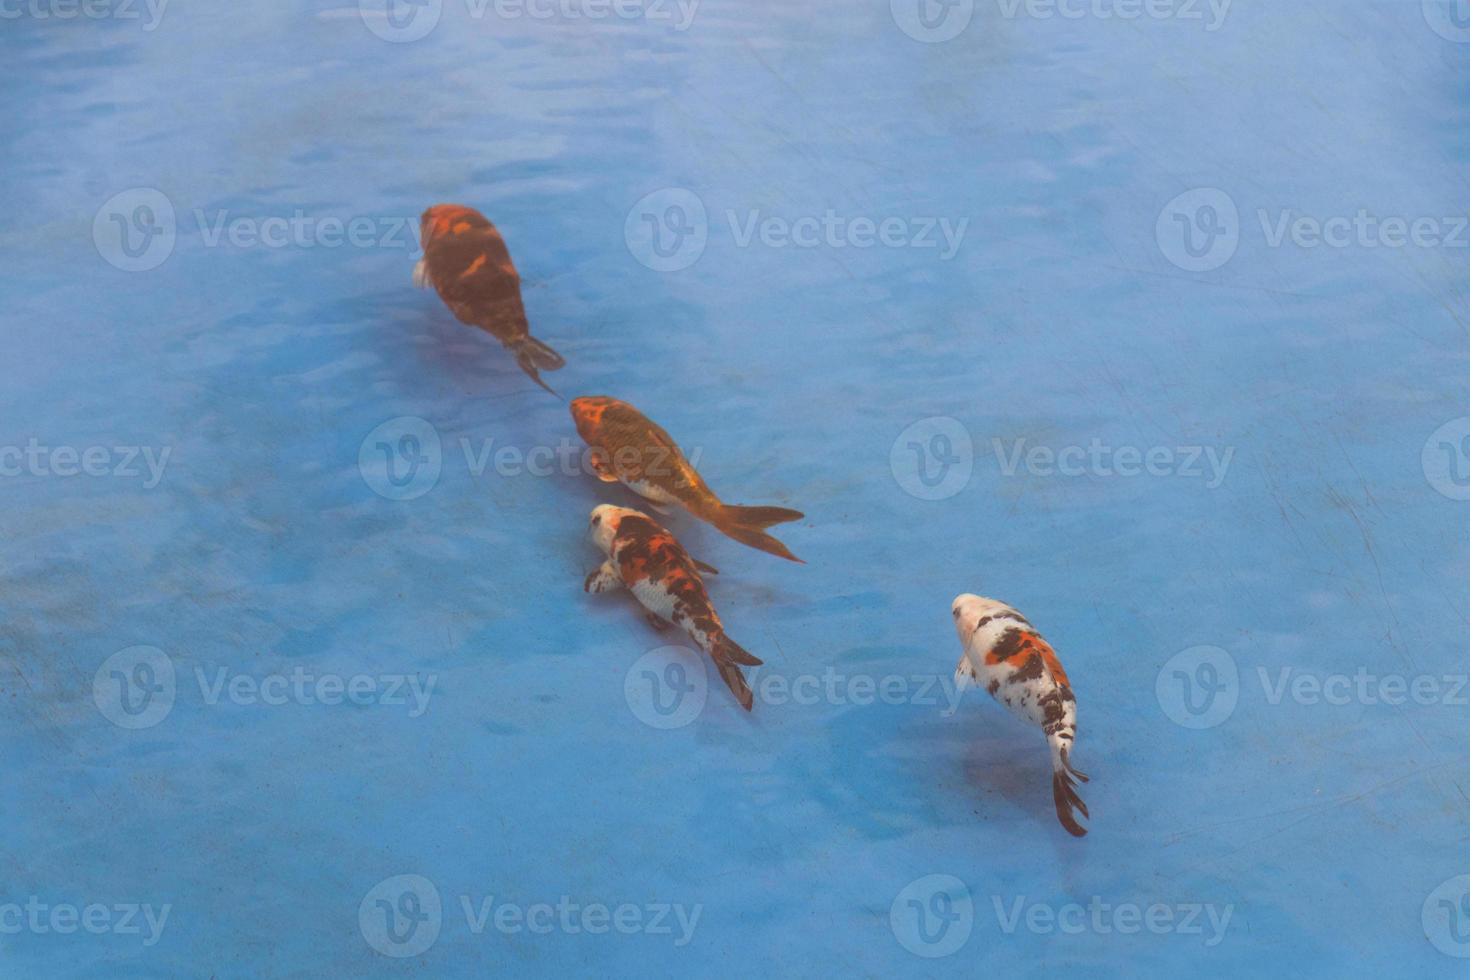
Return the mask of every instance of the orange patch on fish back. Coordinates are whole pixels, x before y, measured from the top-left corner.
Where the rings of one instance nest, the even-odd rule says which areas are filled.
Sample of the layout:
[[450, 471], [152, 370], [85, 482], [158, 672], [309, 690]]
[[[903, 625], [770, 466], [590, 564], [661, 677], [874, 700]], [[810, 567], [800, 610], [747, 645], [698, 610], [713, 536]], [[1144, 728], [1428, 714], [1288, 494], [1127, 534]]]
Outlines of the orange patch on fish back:
[[1060, 685], [1070, 688], [1069, 679], [1059, 660], [1050, 645], [1038, 637], [1037, 642], [1040, 655], [1046, 667]]

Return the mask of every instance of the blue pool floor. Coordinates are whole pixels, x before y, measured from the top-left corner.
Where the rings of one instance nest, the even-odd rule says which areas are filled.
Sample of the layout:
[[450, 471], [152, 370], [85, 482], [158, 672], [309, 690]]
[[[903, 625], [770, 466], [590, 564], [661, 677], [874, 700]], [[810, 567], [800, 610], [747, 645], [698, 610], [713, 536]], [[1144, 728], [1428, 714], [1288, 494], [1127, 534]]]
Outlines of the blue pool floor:
[[[457, 0], [406, 6], [331, 0], [246, 5], [204, 0], [62, 19], [44, 2], [0, 20], [4, 383], [0, 402], [0, 977], [930, 976], [1451, 975], [1470, 951], [1466, 624], [1470, 624], [1470, 365], [1465, 166], [1470, 147], [1470, 27], [1453, 4], [1369, 1], [1174, 5], [1132, 18], [1099, 4], [854, 2], [677, 5], [642, 3], [628, 16], [525, 15]], [[566, 356], [559, 392], [624, 397], [668, 429], [727, 500], [804, 510], [778, 534], [807, 564], [779, 562], [678, 514], [667, 521], [694, 555], [720, 568], [710, 591], [733, 637], [765, 661], [749, 716], [623, 597], [580, 590], [600, 558], [583, 533], [592, 506], [635, 499], [571, 467], [527, 468], [576, 438], [566, 409], [410, 280], [418, 213], [441, 200], [474, 205], [496, 220], [517, 260], [532, 329]], [[951, 598], [990, 594], [1020, 607], [1055, 645], [1075, 687], [1090, 836], [1074, 841], [1056, 824], [1043, 741], [975, 690], [953, 703]]]

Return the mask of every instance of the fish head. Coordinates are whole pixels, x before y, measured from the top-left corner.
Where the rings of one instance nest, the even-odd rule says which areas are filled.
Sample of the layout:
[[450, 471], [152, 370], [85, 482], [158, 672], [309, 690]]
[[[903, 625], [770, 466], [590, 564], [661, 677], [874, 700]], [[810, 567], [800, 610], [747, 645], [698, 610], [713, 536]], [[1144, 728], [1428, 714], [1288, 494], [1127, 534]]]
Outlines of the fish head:
[[420, 242], [421, 247], [426, 247], [434, 238], [471, 229], [480, 229], [494, 227], [484, 215], [472, 208], [455, 204], [437, 204], [424, 211], [421, 217]]
[[629, 515], [637, 515], [638, 511], [603, 503], [592, 510], [589, 520], [589, 536], [605, 554], [611, 554], [612, 545], [622, 520]]
[[616, 400], [603, 396], [586, 396], [573, 399], [569, 408], [579, 435], [590, 445], [599, 446], [603, 417], [608, 409]]
[[1011, 607], [1001, 602], [966, 592], [956, 597], [952, 604], [952, 614], [957, 634], [962, 645], [968, 645], [982, 619], [1004, 612], [1012, 612]]

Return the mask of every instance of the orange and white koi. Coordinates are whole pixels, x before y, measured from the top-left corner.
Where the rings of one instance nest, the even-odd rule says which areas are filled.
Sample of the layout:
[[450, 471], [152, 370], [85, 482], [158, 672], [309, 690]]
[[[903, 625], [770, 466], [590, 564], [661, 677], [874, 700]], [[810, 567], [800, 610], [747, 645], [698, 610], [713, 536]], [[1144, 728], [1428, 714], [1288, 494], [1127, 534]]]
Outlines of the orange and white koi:
[[639, 511], [603, 504], [591, 511], [589, 534], [608, 559], [584, 581], [584, 592], [601, 593], [621, 586], [627, 588], [648, 612], [648, 621], [661, 631], [671, 623], [680, 627], [711, 659], [729, 688], [747, 712], [753, 707], [753, 693], [739, 667], [762, 665], [762, 661], [747, 652], [728, 637], [709, 597], [699, 571], [715, 573], [714, 569], [692, 559], [672, 534]]
[[801, 562], [785, 545], [764, 530], [772, 525], [802, 519], [803, 512], [774, 506], [736, 506], [723, 503], [705, 482], [668, 433], [629, 404], [609, 396], [575, 398], [569, 407], [578, 431], [591, 450], [590, 462], [598, 477], [605, 482], [620, 482], [658, 507], [677, 505], [741, 543], [792, 561]]
[[1088, 832], [1075, 820], [1074, 809], [1089, 817], [1087, 808], [1077, 793], [1075, 779], [1087, 783], [1088, 777], [1071, 766], [1070, 755], [1076, 734], [1076, 702], [1066, 673], [1052, 648], [1023, 615], [1004, 603], [971, 594], [961, 594], [952, 603], [952, 615], [964, 651], [954, 674], [957, 690], [975, 683], [983, 684], [991, 696], [1018, 717], [1042, 729], [1051, 751], [1054, 805], [1061, 825], [1074, 836], [1083, 837]]
[[426, 210], [421, 217], [421, 235], [424, 254], [414, 269], [414, 283], [422, 288], [431, 285], [460, 322], [481, 328], [496, 338], [513, 354], [522, 370], [547, 391], [555, 393], [541, 378], [539, 371], [560, 369], [566, 362], [556, 351], [530, 335], [520, 291], [520, 279], [501, 234], [482, 213], [462, 205], [440, 204]]

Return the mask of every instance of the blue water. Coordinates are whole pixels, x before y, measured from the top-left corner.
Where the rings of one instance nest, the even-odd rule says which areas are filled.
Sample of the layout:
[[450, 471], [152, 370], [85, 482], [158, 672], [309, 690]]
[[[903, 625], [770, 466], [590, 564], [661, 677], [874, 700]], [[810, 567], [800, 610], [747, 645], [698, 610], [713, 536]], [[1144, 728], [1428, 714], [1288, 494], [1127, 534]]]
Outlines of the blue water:
[[[929, 34], [903, 2], [699, 3], [692, 18], [483, 15], [458, 0], [390, 17], [332, 4], [190, 2], [61, 20], [53, 0], [0, 20], [1, 279], [0, 507], [0, 976], [13, 977], [644, 975], [1218, 975], [1447, 975], [1470, 946], [1465, 693], [1470, 459], [1465, 159], [1470, 155], [1470, 32], [1436, 3], [1237, 0], [1222, 17], [1069, 18], [982, 0]], [[626, 598], [581, 593], [598, 556], [582, 534], [591, 506], [633, 498], [575, 471], [532, 476], [494, 451], [549, 452], [576, 438], [564, 405], [530, 385], [504, 353], [410, 284], [415, 216], [440, 200], [478, 206], [500, 225], [522, 274], [532, 330], [566, 355], [559, 391], [625, 397], [668, 428], [728, 500], [799, 507], [808, 518], [778, 530], [805, 567], [748, 550], [681, 515], [667, 520], [694, 554], [721, 568], [710, 588], [733, 636], [767, 663], [751, 716], [644, 622]], [[1091, 836], [1073, 841], [1053, 816], [1043, 742], [977, 691], [949, 714], [947, 685], [959, 652], [948, 604], [962, 590], [1014, 602], [1055, 644], [1076, 688]], [[1396, 248], [1357, 227], [1313, 248], [1280, 222], [1356, 217], [1426, 223]], [[345, 685], [361, 675], [357, 701], [283, 691], [292, 676]], [[1154, 472], [1123, 476], [1093, 448], [1155, 452]], [[360, 225], [357, 244], [337, 244], [328, 218]], [[1424, 695], [1385, 704], [1395, 676]]]

